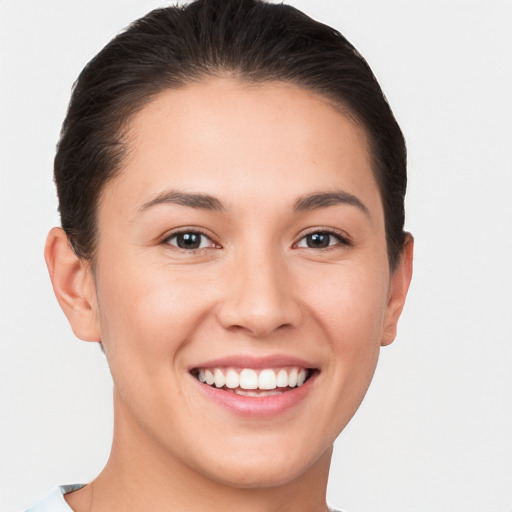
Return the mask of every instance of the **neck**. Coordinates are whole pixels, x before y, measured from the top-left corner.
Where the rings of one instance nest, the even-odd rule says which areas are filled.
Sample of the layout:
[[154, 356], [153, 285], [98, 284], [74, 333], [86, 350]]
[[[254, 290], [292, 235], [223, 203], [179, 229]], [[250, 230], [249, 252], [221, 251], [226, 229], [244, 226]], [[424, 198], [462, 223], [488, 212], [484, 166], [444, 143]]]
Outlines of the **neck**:
[[220, 510], [224, 512], [323, 512], [327, 510], [325, 497], [332, 447], [327, 450], [313, 464], [291, 480], [261, 487], [242, 487], [217, 480], [186, 464], [165, 450], [147, 436], [131, 416], [119, 413], [116, 406], [113, 446], [110, 457], [103, 471], [92, 483], [80, 490], [66, 496], [68, 502], [75, 512], [131, 512], [146, 510], [157, 510], [161, 512], [199, 512]]

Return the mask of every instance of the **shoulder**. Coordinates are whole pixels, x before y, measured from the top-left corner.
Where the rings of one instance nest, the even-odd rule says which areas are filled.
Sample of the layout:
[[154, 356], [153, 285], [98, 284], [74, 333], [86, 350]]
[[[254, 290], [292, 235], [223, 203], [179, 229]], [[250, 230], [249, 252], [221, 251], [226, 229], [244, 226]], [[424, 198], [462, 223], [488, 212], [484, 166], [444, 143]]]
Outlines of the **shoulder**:
[[[72, 484], [70, 485], [56, 486], [40, 501], [31, 507], [25, 510], [24, 512], [73, 512], [64, 498], [65, 494], [79, 489], [86, 484]], [[343, 512], [343, 511], [331, 508], [329, 508], [329, 512]]]
[[84, 486], [84, 484], [74, 484], [68, 485], [58, 486], [54, 488], [40, 501], [31, 507], [25, 510], [25, 512], [73, 512], [64, 498], [65, 494], [78, 489]]

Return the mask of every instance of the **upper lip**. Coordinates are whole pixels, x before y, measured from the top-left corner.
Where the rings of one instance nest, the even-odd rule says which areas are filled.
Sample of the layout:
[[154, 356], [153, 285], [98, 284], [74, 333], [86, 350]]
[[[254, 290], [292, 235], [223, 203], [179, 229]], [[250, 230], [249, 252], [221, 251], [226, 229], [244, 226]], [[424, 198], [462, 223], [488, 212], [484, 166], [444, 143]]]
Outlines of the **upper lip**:
[[271, 368], [276, 368], [290, 366], [311, 369], [317, 369], [316, 365], [309, 361], [293, 356], [281, 354], [275, 354], [277, 355], [265, 356], [239, 355], [232, 355], [201, 362], [190, 367], [189, 371], [199, 368], [219, 368], [223, 367], [246, 368], [258, 369]]

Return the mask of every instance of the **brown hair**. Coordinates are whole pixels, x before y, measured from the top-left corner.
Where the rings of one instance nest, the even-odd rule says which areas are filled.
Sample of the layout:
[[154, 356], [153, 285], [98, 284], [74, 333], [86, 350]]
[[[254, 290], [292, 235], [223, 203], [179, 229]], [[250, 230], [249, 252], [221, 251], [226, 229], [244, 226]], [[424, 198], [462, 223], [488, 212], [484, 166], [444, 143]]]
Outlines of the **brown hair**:
[[90, 259], [94, 257], [97, 207], [100, 195], [106, 184], [120, 170], [126, 149], [123, 140], [123, 130], [132, 116], [161, 91], [182, 86], [212, 76], [228, 74], [248, 82], [284, 81], [321, 94], [341, 105], [363, 126], [368, 137], [374, 172], [384, 206], [389, 265], [394, 268], [400, 256], [404, 241], [404, 199], [406, 188], [406, 152], [404, 138], [388, 104], [368, 64], [353, 46], [337, 31], [312, 19], [293, 7], [281, 4], [268, 4], [259, 0], [198, 0], [186, 6], [157, 9], [133, 23], [104, 47], [86, 66], [76, 81], [55, 158], [54, 175], [58, 193], [62, 226], [78, 256]]

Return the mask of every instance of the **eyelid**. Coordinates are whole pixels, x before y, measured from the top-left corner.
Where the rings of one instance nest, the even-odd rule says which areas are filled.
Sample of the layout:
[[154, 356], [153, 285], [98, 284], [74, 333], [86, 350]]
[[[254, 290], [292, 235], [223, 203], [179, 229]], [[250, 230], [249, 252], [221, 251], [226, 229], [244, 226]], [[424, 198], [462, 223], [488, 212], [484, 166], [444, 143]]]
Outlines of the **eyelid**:
[[330, 227], [326, 227], [318, 226], [319, 227], [309, 228], [300, 233], [292, 246], [297, 247], [298, 243], [307, 236], [312, 234], [319, 233], [323, 233], [331, 235], [335, 237], [339, 240], [339, 244], [336, 244], [323, 249], [321, 250], [326, 250], [335, 247], [339, 245], [343, 245], [350, 246], [354, 244], [351, 238], [347, 233], [342, 230]]
[[[200, 251], [211, 248], [216, 248], [214, 249], [222, 248], [220, 244], [216, 242], [213, 236], [208, 232], [204, 229], [196, 226], [184, 226], [170, 231], [163, 236], [160, 243], [168, 245], [179, 251], [190, 253]], [[171, 239], [183, 233], [196, 233], [207, 238], [211, 242], [211, 246], [207, 247], [200, 248], [194, 249], [183, 249], [175, 245], [168, 243]]]

